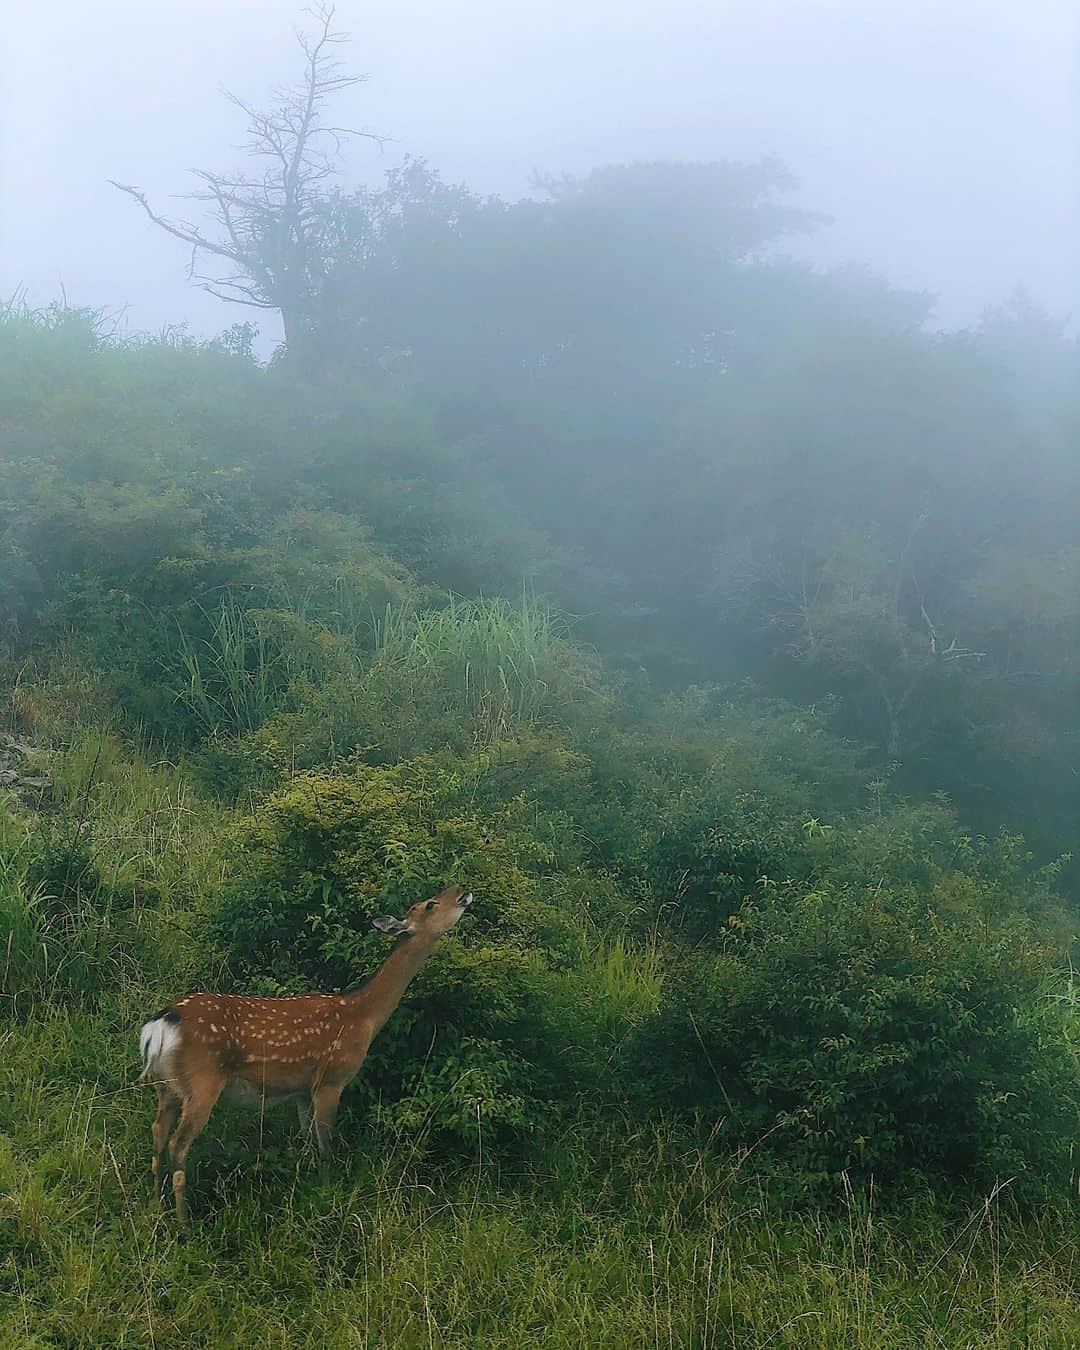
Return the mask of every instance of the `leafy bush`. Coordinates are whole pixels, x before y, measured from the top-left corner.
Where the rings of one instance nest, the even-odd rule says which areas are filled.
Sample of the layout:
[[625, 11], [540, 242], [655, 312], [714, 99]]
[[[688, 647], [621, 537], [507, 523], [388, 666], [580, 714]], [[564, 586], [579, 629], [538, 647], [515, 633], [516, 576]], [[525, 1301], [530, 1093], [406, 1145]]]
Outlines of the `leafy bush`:
[[[385, 911], [398, 912], [456, 878], [467, 879], [479, 902], [452, 937], [441, 943], [410, 992], [407, 1006], [379, 1038], [359, 1092], [372, 1101], [417, 1090], [422, 1097], [397, 1109], [397, 1118], [411, 1118], [434, 1087], [413, 1084], [417, 1067], [427, 1062], [435, 1084], [449, 1084], [462, 1055], [485, 1066], [478, 1072], [490, 1095], [480, 1114], [493, 1123], [521, 1126], [547, 1111], [555, 1096], [569, 1097], [574, 1075], [587, 1072], [581, 1055], [569, 1049], [579, 1038], [577, 991], [563, 973], [579, 963], [587, 947], [584, 931], [542, 876], [551, 856], [515, 826], [513, 809], [481, 813], [469, 807], [470, 780], [433, 760], [419, 759], [387, 769], [359, 768], [352, 774], [300, 774], [237, 826], [230, 878], [207, 916], [207, 930], [243, 987], [264, 992], [349, 988], [386, 958], [386, 941], [371, 928], [371, 917]], [[465, 1129], [469, 1139], [476, 1133], [475, 1111], [451, 1093], [435, 1123], [436, 1132]]]
[[705, 1123], [727, 1122], [729, 1138], [792, 1165], [797, 1183], [811, 1189], [847, 1173], [893, 1183], [911, 1172], [986, 1186], [1010, 1177], [1038, 1192], [1064, 1183], [1080, 1110], [1080, 1064], [1069, 1049], [1061, 1016], [1047, 994], [1056, 954], [1035, 940], [1020, 921], [990, 930], [971, 910], [937, 909], [915, 891], [820, 889], [810, 891], [772, 886], [732, 917], [717, 955], [699, 951], [668, 976], [657, 1016], [643, 1031], [636, 1048], [647, 1098]]
[[213, 927], [238, 974], [282, 983], [317, 982], [335, 988], [355, 981], [383, 951], [384, 940], [370, 930], [370, 917], [388, 911], [398, 912], [458, 877], [466, 877], [477, 893], [493, 899], [469, 916], [472, 931], [530, 932], [537, 921], [533, 881], [520, 869], [519, 856], [489, 820], [462, 809], [463, 780], [432, 760], [418, 760], [386, 769], [358, 768], [353, 774], [299, 774], [238, 826], [230, 880], [213, 917]]

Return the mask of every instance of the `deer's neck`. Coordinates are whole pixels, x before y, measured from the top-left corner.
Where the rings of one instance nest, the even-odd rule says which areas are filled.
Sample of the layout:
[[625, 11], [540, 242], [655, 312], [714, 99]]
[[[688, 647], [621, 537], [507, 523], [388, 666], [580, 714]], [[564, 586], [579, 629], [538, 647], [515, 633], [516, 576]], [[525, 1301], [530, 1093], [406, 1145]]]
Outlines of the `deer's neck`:
[[373, 1034], [377, 1033], [396, 1008], [407, 988], [432, 950], [434, 944], [414, 936], [399, 938], [385, 962], [364, 986], [349, 997], [355, 1011], [373, 1025]]

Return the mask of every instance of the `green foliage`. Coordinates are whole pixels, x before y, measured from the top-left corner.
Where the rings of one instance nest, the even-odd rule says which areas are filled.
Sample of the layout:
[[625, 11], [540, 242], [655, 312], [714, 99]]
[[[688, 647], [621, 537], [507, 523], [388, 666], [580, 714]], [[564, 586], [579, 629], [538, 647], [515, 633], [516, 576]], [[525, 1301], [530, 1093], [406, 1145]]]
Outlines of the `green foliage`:
[[[230, 878], [207, 920], [207, 932], [245, 988], [266, 992], [354, 986], [386, 956], [386, 942], [370, 925], [374, 914], [403, 909], [459, 876], [487, 900], [470, 913], [466, 936], [443, 942], [410, 993], [409, 1008], [381, 1035], [359, 1087], [366, 1100], [417, 1098], [393, 1109], [387, 1119], [411, 1120], [441, 1102], [430, 1125], [436, 1134], [458, 1131], [464, 1144], [474, 1143], [478, 1122], [530, 1130], [587, 1070], [577, 1021], [582, 1011], [564, 971], [584, 950], [584, 934], [535, 873], [550, 861], [549, 852], [519, 829], [507, 809], [481, 814], [469, 808], [470, 783], [461, 774], [422, 759], [386, 769], [360, 769], [348, 775], [299, 775], [238, 826]], [[466, 1087], [453, 1086], [469, 1065]]]
[[[360, 1089], [365, 1100], [406, 1102], [383, 1119], [428, 1120], [433, 1139], [457, 1131], [466, 1146], [485, 1120], [503, 1137], [532, 1131], [576, 1096], [634, 1099], [685, 1114], [782, 1167], [810, 1191], [833, 1184], [845, 1173], [898, 1182], [910, 1172], [986, 1185], [1007, 1173], [1035, 1193], [1061, 1183], [1080, 1106], [1080, 1078], [1064, 1017], [1047, 996], [1058, 954], [1037, 932], [1051, 914], [1051, 883], [1007, 837], [992, 843], [965, 838], [945, 807], [869, 808], [826, 823], [808, 813], [797, 780], [773, 774], [772, 791], [747, 792], [756, 769], [729, 746], [730, 785], [719, 766], [688, 785], [653, 783], [645, 798], [658, 816], [637, 857], [649, 881], [625, 879], [614, 901], [595, 853], [576, 845], [573, 831], [588, 760], [527, 743], [493, 747], [472, 764], [422, 759], [379, 769], [295, 777], [242, 824], [233, 849], [237, 868], [210, 920], [213, 938], [247, 988], [346, 987], [379, 962], [382, 942], [367, 926], [373, 913], [401, 910], [454, 877], [467, 876], [482, 900], [458, 936], [442, 945], [416, 984], [408, 1009], [377, 1046]], [[482, 1103], [452, 1087], [476, 1056]]]
[[656, 1099], [707, 1122], [722, 1118], [741, 1145], [796, 1162], [795, 1175], [808, 1190], [846, 1174], [890, 1183], [915, 1170], [987, 1187], [1004, 1179], [1036, 1194], [1068, 1183], [1071, 1141], [1080, 1110], [1080, 1065], [1063, 1035], [1061, 1019], [1048, 997], [1054, 958], [1017, 923], [989, 932], [976, 914], [937, 909], [917, 895], [818, 889], [806, 893], [789, 886], [764, 889], [759, 899], [735, 915], [716, 955], [699, 954], [668, 976], [658, 1017], [643, 1031], [639, 1053], [656, 1066]]
[[534, 1132], [547, 1114], [532, 1092], [530, 1067], [498, 1042], [450, 1033], [449, 1043], [444, 1042], [436, 1059], [425, 1063], [414, 1083], [404, 1082], [402, 1091], [379, 1103], [375, 1119], [399, 1138], [418, 1137], [433, 1141], [447, 1137], [483, 1152], [483, 1141], [501, 1133], [519, 1137]]
[[503, 930], [528, 932], [527, 904], [533, 888], [513, 852], [488, 821], [462, 808], [465, 789], [462, 778], [431, 761], [421, 760], [383, 769], [358, 768], [353, 774], [299, 774], [240, 825], [231, 850], [235, 872], [213, 922], [239, 973], [264, 980], [322, 982], [334, 987], [356, 982], [386, 945], [370, 928], [370, 918], [379, 913], [402, 910], [456, 877], [468, 876], [477, 891], [487, 887], [499, 900], [497, 913], [473, 926], [482, 930], [494, 922]]
[[370, 649], [358, 655], [331, 634], [287, 613], [249, 616], [231, 658], [232, 676], [226, 671], [224, 632], [204, 645], [214, 689], [207, 689], [198, 651], [193, 654], [192, 675], [181, 695], [219, 732], [233, 731], [203, 748], [200, 758], [207, 781], [222, 785], [272, 787], [285, 773], [328, 765], [357, 754], [386, 765], [419, 754], [449, 749], [464, 757], [511, 737], [526, 738], [570, 724], [581, 728], [591, 716], [603, 716], [608, 697], [600, 683], [597, 659], [570, 642], [556, 617], [528, 602], [450, 600], [444, 608], [416, 612], [413, 607], [388, 609], [372, 626]]
[[[851, 272], [827, 275], [763, 260], [757, 249], [813, 220], [782, 202], [790, 183], [778, 165], [625, 166], [547, 185], [548, 203], [484, 201], [412, 163], [380, 189], [326, 201], [343, 254], [334, 273], [344, 367], [311, 386], [284, 363], [258, 368], [235, 342], [113, 340], [93, 313], [8, 311], [0, 324], [0, 401], [5, 457], [0, 469], [0, 625], [15, 650], [50, 648], [75, 632], [89, 662], [106, 666], [128, 721], [173, 744], [205, 735], [208, 717], [167, 693], [190, 684], [176, 644], [204, 653], [224, 595], [241, 608], [292, 612], [367, 652], [388, 602], [401, 619], [446, 595], [535, 593], [583, 616], [575, 630], [621, 664], [677, 684], [754, 681], [756, 693], [829, 708], [834, 727], [864, 744], [901, 789], [919, 798], [945, 789], [980, 831], [1021, 827], [1045, 857], [1059, 853], [1077, 805], [1067, 746], [1077, 678], [1076, 554], [1067, 504], [1076, 498], [1075, 341], [1016, 302], [968, 333], [935, 338], [919, 329], [926, 303]], [[421, 726], [439, 712], [429, 686], [424, 714], [399, 738], [391, 714], [356, 719], [356, 745], [379, 742], [388, 761], [452, 739], [451, 718], [425, 743]], [[423, 666], [397, 643], [383, 693], [399, 712]], [[493, 735], [516, 678], [503, 666], [507, 688], [485, 687]], [[326, 748], [286, 760], [315, 764]]]

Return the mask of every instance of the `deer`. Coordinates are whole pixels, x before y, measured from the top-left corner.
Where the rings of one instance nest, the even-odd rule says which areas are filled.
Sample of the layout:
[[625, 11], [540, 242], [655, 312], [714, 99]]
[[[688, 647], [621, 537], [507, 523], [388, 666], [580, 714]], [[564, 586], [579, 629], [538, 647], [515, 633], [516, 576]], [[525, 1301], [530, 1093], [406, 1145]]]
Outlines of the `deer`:
[[142, 1068], [138, 1081], [152, 1083], [158, 1100], [152, 1131], [152, 1174], [156, 1197], [162, 1201], [167, 1180], [163, 1172], [168, 1159], [177, 1221], [182, 1228], [188, 1228], [187, 1161], [192, 1144], [205, 1127], [218, 1100], [255, 1110], [289, 1101], [296, 1102], [301, 1129], [309, 1139], [313, 1129], [320, 1160], [328, 1156], [342, 1092], [361, 1069], [371, 1045], [440, 938], [452, 929], [472, 902], [472, 893], [463, 886], [453, 885], [410, 908], [402, 920], [386, 914], [373, 919], [373, 927], [396, 940], [384, 963], [360, 986], [344, 994], [311, 993], [289, 997], [258, 997], [200, 992], [189, 994], [164, 1007], [142, 1026], [140, 1036]]

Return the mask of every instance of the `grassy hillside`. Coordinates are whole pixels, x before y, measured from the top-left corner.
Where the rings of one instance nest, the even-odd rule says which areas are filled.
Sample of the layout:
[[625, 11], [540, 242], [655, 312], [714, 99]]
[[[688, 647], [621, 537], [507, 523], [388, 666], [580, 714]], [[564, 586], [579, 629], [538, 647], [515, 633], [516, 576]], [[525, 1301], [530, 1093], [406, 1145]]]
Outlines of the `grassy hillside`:
[[[1076, 1139], [1080, 1105], [1080, 1000], [1075, 981], [1076, 910], [1059, 894], [1060, 861], [1006, 829], [979, 830], [941, 794], [918, 794], [890, 760], [850, 738], [828, 701], [792, 702], [742, 680], [678, 682], [609, 631], [563, 613], [574, 594], [612, 594], [613, 566], [568, 545], [421, 400], [383, 385], [299, 389], [287, 369], [258, 367], [232, 344], [103, 341], [87, 315], [9, 315], [1, 330], [0, 619], [4, 626], [0, 760], [0, 1328], [6, 1345], [1073, 1346], [1080, 1338]], [[334, 1169], [323, 1179], [294, 1139], [293, 1115], [217, 1113], [194, 1151], [194, 1233], [184, 1239], [150, 1202], [149, 1092], [135, 1085], [138, 1023], [166, 1000], [198, 987], [273, 993], [354, 985], [387, 950], [370, 917], [403, 908], [457, 877], [474, 887], [478, 903], [421, 974], [347, 1097]]]

